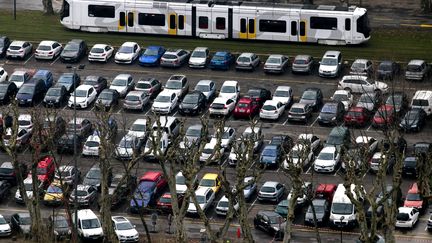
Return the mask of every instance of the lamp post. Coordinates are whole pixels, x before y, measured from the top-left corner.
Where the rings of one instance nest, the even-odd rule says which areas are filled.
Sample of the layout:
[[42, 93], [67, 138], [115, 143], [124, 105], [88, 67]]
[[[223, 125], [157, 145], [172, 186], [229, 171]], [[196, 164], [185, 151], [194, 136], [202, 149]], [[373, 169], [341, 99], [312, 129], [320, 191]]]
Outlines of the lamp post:
[[342, 216], [340, 217], [341, 225], [340, 223], [341, 231], [340, 238], [340, 242], [343, 243], [343, 234], [342, 225], [344, 218], [345, 220], [344, 216]]
[[[76, 83], [75, 78], [77, 70], [77, 69], [82, 70], [85, 68], [85, 64], [81, 64], [77, 66], [75, 66], [67, 65], [66, 68], [71, 69], [73, 69], [73, 77], [72, 79], [74, 91], [73, 96], [74, 94], [74, 103], [73, 108], [74, 112], [73, 114], [74, 124], [73, 133], [74, 131], [73, 142], [73, 158], [74, 166], [77, 170], [76, 141], [76, 116], [77, 118], [76, 111]], [[78, 241], [78, 235], [77, 226], [78, 218], [77, 213], [78, 209], [77, 196], [77, 191], [78, 173], [75, 173], [74, 178], [74, 213], [73, 234], [75, 238], [76, 236], [76, 241]]]

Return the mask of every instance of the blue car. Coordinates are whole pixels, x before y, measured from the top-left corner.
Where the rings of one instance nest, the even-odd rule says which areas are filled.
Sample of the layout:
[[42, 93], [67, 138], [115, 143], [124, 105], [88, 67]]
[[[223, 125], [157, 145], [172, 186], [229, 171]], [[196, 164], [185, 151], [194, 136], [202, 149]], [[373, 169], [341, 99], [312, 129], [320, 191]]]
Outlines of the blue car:
[[73, 92], [75, 88], [79, 86], [81, 82], [81, 80], [78, 74], [74, 73], [63, 73], [59, 78], [57, 82], [57, 86], [61, 85], [65, 86], [66, 89], [68, 93], [69, 93]]
[[159, 65], [161, 57], [165, 52], [166, 51], [164, 47], [160, 46], [150, 46], [148, 47], [147, 47], [143, 54], [139, 57], [139, 65], [144, 66], [155, 66]]
[[150, 202], [153, 197], [156, 190], [156, 182], [152, 181], [142, 180], [139, 184], [134, 193], [134, 197], [130, 200], [130, 209], [132, 213], [138, 213], [139, 209], [142, 208], [147, 208]]
[[209, 67], [212, 69], [220, 69], [229, 70], [231, 65], [234, 61], [234, 56], [229, 52], [224, 51], [220, 52], [216, 52], [212, 58], [210, 62]]
[[53, 82], [53, 75], [51, 71], [47, 70], [39, 70], [34, 74], [33, 79], [41, 79], [43, 80], [47, 91], [51, 86], [52, 88]]
[[266, 145], [262, 152], [261, 151], [260, 159], [260, 163], [261, 165], [272, 166], [277, 166], [281, 158], [281, 147], [277, 145]]

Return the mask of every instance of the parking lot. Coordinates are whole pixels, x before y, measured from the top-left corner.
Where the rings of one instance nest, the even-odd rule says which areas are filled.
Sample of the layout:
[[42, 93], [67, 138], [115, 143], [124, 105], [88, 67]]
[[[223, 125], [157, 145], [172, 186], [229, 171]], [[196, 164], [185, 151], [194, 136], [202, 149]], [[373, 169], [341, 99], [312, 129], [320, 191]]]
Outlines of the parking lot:
[[[117, 74], [124, 73], [131, 74], [135, 81], [142, 77], [153, 77], [164, 83], [173, 74], [182, 74], [187, 75], [191, 91], [199, 80], [210, 79], [216, 82], [218, 89], [224, 80], [235, 80], [239, 81], [242, 95], [252, 87], [261, 87], [266, 88], [273, 92], [277, 86], [284, 85], [291, 86], [294, 92], [296, 102], [306, 87], [316, 87], [321, 89], [325, 100], [329, 100], [329, 98], [337, 88], [338, 79], [326, 79], [318, 77], [316, 68], [312, 75], [295, 75], [290, 72], [280, 75], [266, 75], [262, 70], [262, 66], [254, 72], [238, 72], [233, 69], [226, 71], [213, 71], [209, 69], [191, 69], [185, 66], [177, 69], [168, 69], [157, 67], [141, 67], [136, 64], [130, 65], [117, 65], [111, 60], [108, 64], [91, 63], [84, 60], [80, 62], [85, 65], [85, 69], [77, 71], [82, 79], [88, 75], [99, 75], [107, 78], [109, 83]], [[312, 133], [320, 137], [321, 141], [325, 140], [332, 127], [321, 127], [317, 122], [319, 112], [315, 112], [306, 124], [295, 124], [288, 122], [288, 113], [286, 110], [282, 117], [276, 121], [260, 121], [267, 144], [272, 136], [280, 134], [288, 135], [295, 139], [302, 133]], [[53, 72], [55, 81], [63, 72], [72, 72], [58, 59], [51, 61], [38, 61], [32, 56], [23, 61], [0, 59], [0, 63], [10, 75], [15, 68], [47, 69]], [[120, 131], [116, 141], [119, 141], [126, 130], [137, 118], [142, 118], [151, 114], [149, 104], [144, 112], [129, 112], [122, 109], [122, 101], [118, 106], [113, 109], [114, 116], [119, 123]], [[396, 90], [406, 91], [410, 99], [416, 90], [420, 89], [427, 90], [432, 90], [432, 82], [406, 82], [403, 77], [399, 77], [390, 85]], [[405, 232], [400, 231], [396, 236], [409, 241], [418, 239], [427, 240], [430, 234], [425, 229], [429, 215], [428, 211], [422, 217], [419, 223], [414, 230]], [[312, 181], [315, 185], [319, 183], [341, 183], [342, 179], [339, 175], [340, 171], [330, 174], [321, 174], [311, 173], [311, 168], [305, 168], [304, 180]], [[429, 118], [426, 125], [420, 133], [406, 134], [405, 138], [410, 146], [418, 142], [431, 142], [432, 126]], [[289, 178], [279, 169], [268, 169], [258, 184], [258, 189], [266, 180], [277, 180], [290, 188]], [[248, 204], [249, 214], [251, 218], [260, 210], [273, 210], [276, 205], [268, 203], [260, 203], [255, 196]], [[353, 136], [366, 135], [379, 139], [383, 138], [382, 132], [373, 128], [369, 124], [362, 129], [353, 129]], [[226, 125], [235, 128], [237, 134], [241, 134], [248, 125], [248, 120], [236, 120], [232, 117], [228, 117]], [[93, 158], [87, 158], [79, 157], [78, 164], [83, 176], [97, 160]], [[6, 200], [1, 201], [2, 211], [21, 210], [25, 208], [15, 204], [12, 195]], [[151, 170], [159, 170], [159, 165], [155, 163], [140, 162], [136, 171], [138, 177], [146, 171]], [[181, 115], [175, 110], [171, 115], [184, 119], [186, 127], [200, 122], [199, 117], [186, 117]], [[94, 119], [94, 105], [86, 109], [78, 110], [77, 116]], [[364, 175], [363, 179], [366, 190], [370, 189], [374, 180], [375, 176], [369, 173]], [[69, 107], [60, 107], [60, 115], [68, 120], [72, 118], [73, 112]], [[216, 167], [208, 166], [201, 171], [197, 178], [208, 172], [218, 172]], [[31, 155], [27, 148], [19, 156], [22, 161], [30, 160]], [[405, 195], [409, 185], [415, 180], [403, 179], [402, 191]], [[61, 155], [61, 164], [72, 164], [72, 156]], [[295, 224], [303, 225], [304, 213], [298, 212], [296, 216]], [[113, 214], [118, 213], [127, 213], [127, 201], [119, 208], [114, 210]], [[220, 222], [224, 219], [216, 216], [212, 208], [208, 213], [209, 217], [216, 222]], [[121, 170], [122, 166], [121, 162], [113, 160], [114, 171]], [[228, 178], [235, 178], [235, 168], [228, 168]], [[21, 107], [19, 111], [23, 114], [28, 113], [30, 108]], [[0, 156], [2, 162], [10, 159], [3, 152]], [[263, 235], [263, 240], [271, 240], [271, 237]], [[53, 209], [43, 206], [47, 213]], [[39, 103], [36, 107], [43, 107]], [[387, 179], [391, 181], [391, 175]], [[96, 205], [92, 205], [96, 211]], [[12, 194], [16, 193], [14, 188]], [[222, 197], [220, 192], [218, 198]], [[214, 121], [213, 117], [210, 122]]]

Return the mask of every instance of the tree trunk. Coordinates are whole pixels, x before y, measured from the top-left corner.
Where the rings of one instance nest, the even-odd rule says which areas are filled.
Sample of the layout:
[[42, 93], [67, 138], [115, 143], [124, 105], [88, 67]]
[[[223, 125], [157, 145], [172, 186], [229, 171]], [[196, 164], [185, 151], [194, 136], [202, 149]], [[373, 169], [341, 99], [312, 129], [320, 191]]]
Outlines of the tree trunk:
[[43, 5], [44, 9], [44, 14], [47, 15], [54, 15], [54, 11], [52, 3], [52, 0], [42, 0]]

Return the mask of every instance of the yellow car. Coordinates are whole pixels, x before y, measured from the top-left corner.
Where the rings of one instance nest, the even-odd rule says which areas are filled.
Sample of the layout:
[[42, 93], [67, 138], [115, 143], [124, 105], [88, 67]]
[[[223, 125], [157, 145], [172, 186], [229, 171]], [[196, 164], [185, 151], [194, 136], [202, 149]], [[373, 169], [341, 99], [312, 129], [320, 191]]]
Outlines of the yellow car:
[[44, 196], [44, 200], [43, 200], [46, 205], [57, 205], [61, 204], [64, 199], [65, 196], [60, 183], [52, 182], [46, 191], [45, 195]]
[[203, 187], [208, 188], [212, 188], [215, 194], [220, 190], [221, 186], [221, 179], [219, 175], [215, 173], [206, 173], [201, 180], [199, 184], [199, 188]]

